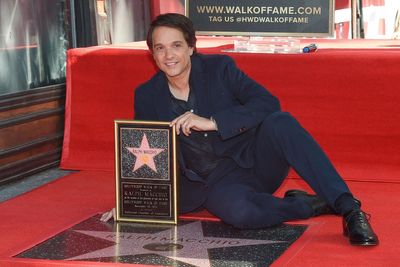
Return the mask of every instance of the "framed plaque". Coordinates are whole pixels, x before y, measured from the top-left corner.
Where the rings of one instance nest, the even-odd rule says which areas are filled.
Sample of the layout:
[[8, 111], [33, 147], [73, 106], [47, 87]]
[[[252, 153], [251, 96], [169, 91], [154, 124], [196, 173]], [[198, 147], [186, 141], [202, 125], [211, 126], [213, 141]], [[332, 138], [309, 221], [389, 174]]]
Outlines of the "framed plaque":
[[170, 127], [169, 122], [129, 121], [131, 120], [115, 120], [115, 153], [116, 165], [116, 221], [123, 221], [177, 224], [177, 171], [176, 148], [176, 140], [175, 127]]

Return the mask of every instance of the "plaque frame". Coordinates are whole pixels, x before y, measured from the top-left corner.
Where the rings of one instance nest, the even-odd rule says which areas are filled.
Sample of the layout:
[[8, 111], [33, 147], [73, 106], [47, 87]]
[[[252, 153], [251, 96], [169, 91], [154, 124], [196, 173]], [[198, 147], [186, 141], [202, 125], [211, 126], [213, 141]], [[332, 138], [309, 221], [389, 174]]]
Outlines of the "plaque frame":
[[[178, 196], [177, 151], [175, 126], [170, 126], [170, 122], [141, 121], [125, 120], [114, 120], [115, 142], [115, 166], [116, 188], [116, 221], [154, 223], [177, 224], [178, 220]], [[153, 142], [157, 142], [159, 147], [154, 147]], [[138, 157], [141, 156], [140, 162]]]

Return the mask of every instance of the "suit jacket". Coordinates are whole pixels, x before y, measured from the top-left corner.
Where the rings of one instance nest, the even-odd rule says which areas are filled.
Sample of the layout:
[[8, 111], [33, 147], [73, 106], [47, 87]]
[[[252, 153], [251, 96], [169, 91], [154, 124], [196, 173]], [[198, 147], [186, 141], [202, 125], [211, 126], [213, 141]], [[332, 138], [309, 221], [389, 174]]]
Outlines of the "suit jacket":
[[[254, 138], [258, 125], [270, 114], [281, 109], [278, 100], [262, 86], [250, 78], [240, 70], [229, 56], [223, 55], [208, 55], [194, 54], [191, 58], [190, 86], [196, 88], [194, 91], [198, 108], [197, 115], [207, 118], [213, 117], [218, 125], [218, 132], [208, 132], [218, 138], [212, 138], [214, 151], [218, 156], [232, 158], [241, 168], [251, 168], [253, 164], [253, 156]], [[148, 81], [138, 87], [135, 91], [134, 107], [136, 120], [169, 121], [174, 119], [171, 107], [170, 94], [167, 79], [164, 73], [159, 71]], [[201, 205], [206, 195], [206, 189], [202, 177], [198, 177], [195, 173], [185, 168], [184, 158], [179, 154], [179, 162], [181, 174], [180, 181], [180, 205], [181, 211], [188, 211]]]

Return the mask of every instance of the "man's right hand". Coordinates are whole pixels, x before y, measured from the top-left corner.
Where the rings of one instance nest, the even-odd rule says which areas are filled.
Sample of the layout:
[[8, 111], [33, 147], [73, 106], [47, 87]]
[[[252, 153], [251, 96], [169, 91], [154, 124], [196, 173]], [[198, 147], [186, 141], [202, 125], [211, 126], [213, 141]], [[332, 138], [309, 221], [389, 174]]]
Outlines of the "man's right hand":
[[182, 131], [184, 135], [188, 136], [191, 134], [191, 130], [202, 131], [213, 131], [217, 130], [217, 126], [215, 121], [210, 119], [199, 116], [189, 111], [174, 119], [170, 124], [170, 126], [176, 125], [175, 126], [177, 135], [179, 135]]

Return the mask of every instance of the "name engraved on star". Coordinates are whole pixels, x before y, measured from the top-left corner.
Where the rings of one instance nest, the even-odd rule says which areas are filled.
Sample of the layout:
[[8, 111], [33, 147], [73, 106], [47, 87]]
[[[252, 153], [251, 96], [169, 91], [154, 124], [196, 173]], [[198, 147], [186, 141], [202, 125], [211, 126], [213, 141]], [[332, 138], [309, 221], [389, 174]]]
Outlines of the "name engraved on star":
[[242, 242], [238, 239], [233, 240], [219, 239], [208, 239], [186, 238], [169, 238], [160, 236], [142, 235], [144, 236], [133, 235], [122, 233], [118, 234], [110, 234], [105, 237], [108, 239], [129, 240], [134, 241], [132, 240], [149, 241], [155, 241], [167, 243], [192, 243], [207, 244], [230, 245], [240, 245]]

